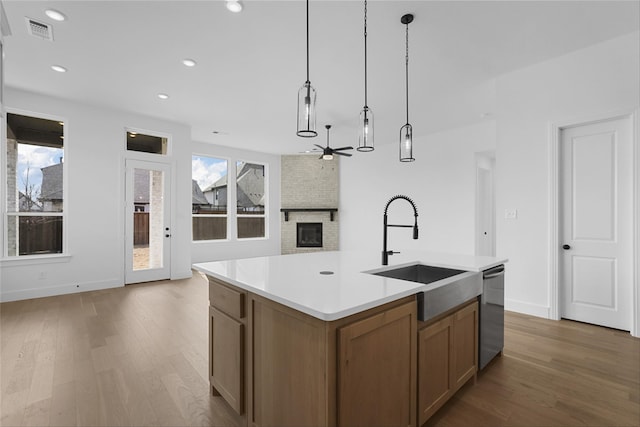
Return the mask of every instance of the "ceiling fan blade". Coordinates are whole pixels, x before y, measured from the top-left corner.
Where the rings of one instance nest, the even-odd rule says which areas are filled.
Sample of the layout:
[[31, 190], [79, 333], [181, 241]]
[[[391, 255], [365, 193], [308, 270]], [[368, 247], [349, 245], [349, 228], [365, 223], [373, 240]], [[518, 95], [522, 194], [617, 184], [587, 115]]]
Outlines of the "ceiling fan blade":
[[325, 154], [321, 155], [318, 159], [323, 159], [324, 155]]
[[347, 150], [351, 150], [354, 148], [350, 146], [345, 146], [347, 147], [334, 148], [333, 150], [336, 151]]
[[350, 157], [353, 155], [349, 153], [345, 153], [334, 151], [333, 155], [334, 154], [344, 156]]
[[321, 150], [323, 150], [326, 148], [317, 144], [313, 144]]

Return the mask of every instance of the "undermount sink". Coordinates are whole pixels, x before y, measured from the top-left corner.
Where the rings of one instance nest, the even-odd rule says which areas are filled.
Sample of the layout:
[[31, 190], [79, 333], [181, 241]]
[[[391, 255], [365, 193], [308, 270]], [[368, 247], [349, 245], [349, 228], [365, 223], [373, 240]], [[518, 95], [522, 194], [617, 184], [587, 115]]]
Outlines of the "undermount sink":
[[415, 282], [430, 286], [417, 294], [418, 306], [418, 319], [422, 321], [431, 319], [471, 299], [476, 297], [482, 293], [482, 273], [438, 267], [416, 263], [404, 266], [375, 271], [368, 271], [369, 274], [395, 279]]
[[421, 283], [428, 284], [460, 274], [465, 273], [465, 271], [445, 268], [419, 264], [412, 265], [396, 268], [378, 272], [372, 273], [376, 275], [403, 280]]

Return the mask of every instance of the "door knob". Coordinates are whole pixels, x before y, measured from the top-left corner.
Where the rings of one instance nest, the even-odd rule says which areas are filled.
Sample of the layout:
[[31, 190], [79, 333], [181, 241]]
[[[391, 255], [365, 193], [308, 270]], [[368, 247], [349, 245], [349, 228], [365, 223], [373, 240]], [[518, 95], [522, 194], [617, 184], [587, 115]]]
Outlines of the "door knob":
[[565, 250], [567, 250], [571, 249], [571, 246], [567, 244], [565, 244], [561, 247]]
[[171, 236], [170, 234], [165, 234], [165, 238], [166, 236], [167, 238]]

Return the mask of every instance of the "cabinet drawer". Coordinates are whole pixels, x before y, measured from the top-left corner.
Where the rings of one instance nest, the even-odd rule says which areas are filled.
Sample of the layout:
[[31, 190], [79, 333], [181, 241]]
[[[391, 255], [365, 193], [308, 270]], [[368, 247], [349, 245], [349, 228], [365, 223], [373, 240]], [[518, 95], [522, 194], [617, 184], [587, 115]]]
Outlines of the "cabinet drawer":
[[211, 306], [215, 307], [227, 314], [238, 319], [241, 319], [245, 317], [245, 293], [235, 289], [209, 278], [209, 297]]

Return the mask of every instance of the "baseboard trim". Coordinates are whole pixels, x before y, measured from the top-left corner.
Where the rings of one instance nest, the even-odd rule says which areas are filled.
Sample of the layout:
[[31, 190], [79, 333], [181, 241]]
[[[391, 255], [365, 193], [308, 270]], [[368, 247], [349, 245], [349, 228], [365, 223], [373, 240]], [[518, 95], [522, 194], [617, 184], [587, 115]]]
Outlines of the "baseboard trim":
[[171, 275], [170, 281], [171, 280], [178, 280], [191, 278], [193, 274], [192, 270], [187, 270], [185, 271], [179, 272]]
[[512, 311], [533, 316], [542, 318], [551, 319], [551, 312], [550, 307], [546, 306], [539, 305], [521, 301], [509, 299], [505, 299], [505, 310]]
[[76, 283], [49, 287], [25, 289], [0, 293], [0, 302], [6, 302], [30, 299], [54, 296], [98, 290], [115, 288], [125, 286], [121, 279], [109, 279], [111, 280], [90, 282]]

